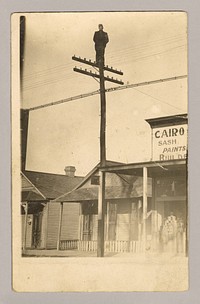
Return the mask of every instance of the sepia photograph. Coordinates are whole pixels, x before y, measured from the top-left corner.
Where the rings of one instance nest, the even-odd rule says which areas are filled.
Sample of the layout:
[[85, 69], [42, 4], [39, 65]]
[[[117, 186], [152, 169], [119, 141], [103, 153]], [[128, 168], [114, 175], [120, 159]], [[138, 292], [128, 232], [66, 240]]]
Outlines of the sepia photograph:
[[187, 16], [186, 12], [94, 12], [16, 13], [12, 15], [12, 183], [13, 288], [17, 291], [93, 291], [188, 291], [188, 186], [187, 182], [188, 136], [188, 101]]

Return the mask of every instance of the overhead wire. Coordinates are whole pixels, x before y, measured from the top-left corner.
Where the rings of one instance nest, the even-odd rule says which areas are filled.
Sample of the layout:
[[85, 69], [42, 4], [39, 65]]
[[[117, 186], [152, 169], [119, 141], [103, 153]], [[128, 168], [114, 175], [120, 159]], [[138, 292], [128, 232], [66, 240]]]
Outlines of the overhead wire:
[[151, 95], [147, 93], [141, 91], [135, 88], [132, 88], [136, 91], [137, 91], [142, 94], [152, 98], [155, 100], [156, 100], [164, 104], [166, 104], [178, 110], [182, 110], [180, 111], [184, 110], [171, 104], [167, 102], [163, 101], [162, 100]]
[[[66, 65], [61, 65], [53, 67], [33, 73], [29, 74], [24, 76], [24, 80], [30, 80], [31, 78], [35, 78], [35, 76], [39, 77], [41, 76], [48, 75], [52, 73], [53, 74], [60, 70], [65, 69], [72, 64], [64, 64]], [[137, 50], [138, 46], [138, 45], [133, 46], [135, 47], [129, 48], [131, 47], [127, 48], [114, 51], [116, 52], [112, 52], [108, 54], [108, 58], [113, 58], [111, 53], [115, 54], [114, 55], [116, 59], [116, 53], [118, 54], [123, 53], [124, 55], [136, 50]], [[147, 48], [149, 51], [149, 44], [151, 44], [155, 42], [156, 41], [160, 41], [164, 40], [164, 44], [160, 44], [159, 43], [159, 47], [164, 45], [174, 43], [178, 41], [185, 39], [183, 38], [176, 39], [174, 42], [174, 37], [172, 41], [170, 37], [169, 36], [170, 40], [166, 43], [166, 39], [151, 41], [145, 44], [146, 43], [140, 44], [145, 46], [143, 47], [143, 48]], [[158, 47], [158, 46], [154, 45], [153, 47]], [[139, 48], [141, 49], [140, 45]], [[137, 51], [138, 55], [140, 52], [138, 53]], [[175, 37], [177, 37], [176, 35]], [[148, 45], [146, 46], [144, 45]]]
[[[64, 80], [62, 81], [67, 80], [66, 74], [64, 77], [63, 79], [63, 77], [59, 78], [59, 80], [58, 79], [58, 78], [51, 80], [46, 80], [48, 81], [43, 80], [43, 81], [36, 83], [31, 84], [33, 85], [27, 86], [29, 85], [25, 86], [24, 84], [23, 88], [24, 90], [28, 90], [39, 87], [45, 85], [55, 83], [59, 81], [62, 79]], [[173, 50], [176, 49], [186, 46], [187, 45], [183, 45], [179, 46], [166, 50], [162, 52], [158, 52], [150, 55], [141, 57], [136, 59], [135, 61], [134, 59], [131, 61], [135, 62], [139, 60], [145, 59], [153, 56], [160, 55]], [[72, 76], [69, 79], [75, 78]]]
[[[60, 65], [52, 67], [42, 70], [32, 73], [29, 74], [24, 76], [24, 79], [28, 79], [39, 75], [44, 73], [48, 73], [52, 71], [54, 72], [54, 70], [66, 68], [68, 66], [72, 64], [63, 64], [65, 65]], [[122, 52], [124, 54], [129, 51], [136, 50], [137, 50], [138, 46], [139, 45], [135, 45], [135, 46], [123, 49], [117, 50], [115, 52], [111, 52], [110, 51], [109, 56], [113, 54], [116, 56], [116, 52], [118, 54]], [[185, 38], [181, 38], [174, 41], [175, 40], [172, 40], [168, 42], [163, 44], [159, 44], [159, 46], [162, 46], [167, 44], [176, 42], [177, 41], [183, 40]], [[146, 44], [154, 43], [156, 41], [151, 41]], [[145, 48], [149, 49], [149, 48], [148, 44]], [[154, 47], [158, 47], [156, 46], [154, 45]], [[139, 48], [141, 49], [140, 45]]]
[[[142, 56], [134, 59], [134, 58], [130, 61], [135, 62], [140, 61], [147, 58], [154, 56], [163, 54], [176, 49], [182, 48], [186, 46], [186, 44], [182, 45], [180, 45], [166, 50], [164, 51], [151, 54]], [[127, 62], [129, 61], [123, 57], [123, 60], [121, 57], [121, 60], [116, 61], [119, 63], [124, 62], [122, 63]]]
[[[68, 66], [69, 67], [74, 65], [72, 64], [68, 64], [57, 70], [52, 72], [52, 73], [43, 74], [41, 75], [42, 74], [37, 75], [37, 79], [38, 81], [38, 77], [51, 76], [53, 74], [57, 74], [57, 73], [62, 71], [65, 72]], [[138, 53], [135, 57], [134, 54], [133, 54], [132, 58], [136, 57], [135, 58], [134, 62], [135, 61], [139, 59], [141, 59], [151, 56], [158, 53], [152, 53], [148, 55], [147, 56], [143, 55], [138, 57], [138, 55], [137, 57]], [[172, 49], [177, 48], [184, 46], [186, 45], [179, 45], [181, 46], [177, 46], [173, 48], [171, 48], [165, 51], [159, 52], [162, 53], [167, 52]], [[32, 81], [29, 78], [27, 81], [26, 77], [23, 78], [24, 82]], [[119, 62], [118, 56], [115, 56], [117, 62]], [[34, 74], [33, 79], [36, 79], [36, 77]], [[126, 57], [125, 55], [124, 57]]]
[[37, 76], [44, 73], [44, 74], [47, 73], [51, 72], [52, 70], [54, 73], [54, 70], [66, 68], [68, 66], [73, 64], [71, 63], [65, 63], [67, 64], [58, 65], [50, 67], [46, 69], [40, 70], [33, 73], [28, 74], [24, 76], [24, 79], [33, 78], [36, 76]]
[[120, 54], [127, 55], [131, 52], [132, 53], [133, 51], [137, 51], [137, 53], [143, 53], [152, 49], [158, 48], [159, 47], [163, 47], [168, 45], [177, 43], [181, 41], [186, 41], [185, 38], [180, 38], [182, 39], [178, 39], [174, 41], [169, 41], [164, 43], [156, 44], [155, 44], [151, 46], [139, 48], [139, 52], [137, 49], [138, 48], [134, 46], [127, 49], [128, 50], [120, 49], [119, 51], [117, 50], [114, 52], [116, 53], [112, 52], [114, 54], [109, 53], [108, 52], [108, 56], [110, 56], [110, 58], [115, 58], [116, 54]]
[[[149, 85], [154, 84], [163, 83], [163, 82], [176, 80], [183, 79], [187, 77], [187, 75], [179, 75], [181, 76], [169, 77], [170, 78], [161, 79], [150, 81], [143, 82], [135, 84], [131, 84], [109, 88], [104, 91], [108, 92], [112, 92], [125, 89], [132, 88]], [[36, 110], [44, 108], [55, 105], [61, 104], [67, 102], [84, 98], [96, 95], [100, 93], [100, 89], [95, 91], [71, 97], [54, 102], [49, 103], [33, 107], [28, 109], [30, 111]], [[172, 106], [171, 103], [170, 106]]]
[[22, 84], [22, 88], [24, 91], [36, 88], [38, 88], [45, 85], [49, 85], [62, 81], [66, 81], [70, 79], [70, 80], [76, 78], [78, 78], [74, 75], [70, 76], [72, 77], [61, 76], [54, 79], [44, 80], [44, 81], [33, 84], [34, 85], [24, 86]]

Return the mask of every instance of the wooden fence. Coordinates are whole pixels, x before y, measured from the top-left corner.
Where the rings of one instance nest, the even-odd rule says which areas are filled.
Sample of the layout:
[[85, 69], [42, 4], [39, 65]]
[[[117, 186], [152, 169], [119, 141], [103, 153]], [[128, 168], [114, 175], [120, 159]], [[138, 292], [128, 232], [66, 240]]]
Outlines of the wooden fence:
[[105, 241], [105, 252], [130, 252], [137, 253], [141, 252], [142, 248], [142, 244], [141, 241], [129, 241]]
[[97, 241], [79, 241], [78, 246], [78, 250], [85, 251], [97, 251]]
[[[105, 241], [105, 246], [104, 248], [105, 252], [127, 252], [138, 253], [142, 252], [142, 242], [140, 241]], [[62, 240], [60, 243], [60, 249], [63, 250], [72, 250], [76, 249], [82, 251], [86, 251], [93, 252], [97, 251], [97, 241], [90, 241], [70, 240]]]
[[78, 249], [78, 242], [80, 241], [76, 240], [61, 240], [60, 243], [60, 250], [71, 250]]

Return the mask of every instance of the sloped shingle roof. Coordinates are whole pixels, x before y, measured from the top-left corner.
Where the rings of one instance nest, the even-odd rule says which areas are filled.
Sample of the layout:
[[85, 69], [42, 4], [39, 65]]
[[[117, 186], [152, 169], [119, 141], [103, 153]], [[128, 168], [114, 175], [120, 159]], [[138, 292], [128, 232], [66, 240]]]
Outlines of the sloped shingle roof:
[[[23, 173], [40, 192], [44, 195], [46, 199], [54, 199], [59, 196], [74, 189], [83, 179], [83, 177], [69, 177], [65, 175], [58, 174], [46, 173], [34, 171], [25, 171]], [[29, 200], [33, 199], [30, 196], [29, 195]], [[34, 196], [36, 198], [34, 194], [33, 198], [34, 200]]]
[[21, 188], [22, 186], [21, 200], [22, 202], [29, 201], [42, 201], [46, 200], [45, 196], [37, 189], [25, 175], [21, 172]]
[[[96, 187], [92, 188], [81, 188], [73, 191], [67, 194], [56, 200], [56, 201], [65, 202], [79, 202], [84, 201], [97, 200], [98, 198], [98, 189], [99, 188]], [[108, 199], [126, 199], [130, 198], [139, 197], [141, 196], [141, 191], [137, 191], [136, 189], [130, 189], [130, 187], [126, 186], [122, 187], [107, 187], [106, 189], [106, 193], [105, 198]]]
[[[107, 174], [109, 186], [106, 186], [106, 190], [105, 199], [125, 199], [137, 197], [141, 197], [143, 192], [142, 185], [142, 178], [140, 177], [120, 175], [119, 180], [120, 182], [116, 183], [116, 177], [115, 179], [116, 174], [112, 173], [111, 174]], [[77, 202], [93, 200], [98, 200], [98, 186], [94, 186], [92, 187], [84, 187], [72, 190], [72, 191], [63, 195], [55, 200], [53, 201], [62, 202]], [[148, 194], [149, 198], [152, 195], [151, 190], [151, 178], [148, 181]]]
[[[96, 171], [97, 173], [100, 167], [100, 163], [98, 163], [83, 179], [77, 186], [76, 189], [80, 188], [82, 185], [86, 183], [86, 181], [90, 179], [92, 175], [96, 173]], [[106, 166], [117, 165], [124, 164], [119, 162], [113, 161], [111, 161], [107, 160], [106, 162]]]

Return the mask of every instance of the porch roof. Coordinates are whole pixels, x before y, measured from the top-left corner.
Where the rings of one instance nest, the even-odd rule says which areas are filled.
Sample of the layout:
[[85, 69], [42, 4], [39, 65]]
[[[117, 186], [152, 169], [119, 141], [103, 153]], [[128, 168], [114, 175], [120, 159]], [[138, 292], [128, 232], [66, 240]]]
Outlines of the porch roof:
[[124, 174], [134, 176], [143, 176], [143, 169], [145, 166], [148, 170], [148, 177], [158, 177], [171, 175], [170, 176], [176, 175], [175, 176], [186, 174], [187, 166], [187, 160], [185, 159], [176, 159], [178, 160], [158, 161], [153, 161], [137, 163], [123, 164], [116, 165], [106, 166], [103, 168], [101, 168], [101, 171], [119, 174]]
[[[112, 199], [127, 199], [141, 197], [142, 195], [142, 185], [135, 187], [132, 186], [134, 185], [125, 185], [121, 186], [116, 186], [106, 187], [106, 190], [105, 197], [107, 200]], [[53, 201], [56, 202], [74, 202], [91, 201], [98, 200], [98, 187], [89, 187], [87, 188], [80, 188], [75, 190], [60, 197]], [[150, 197], [150, 191], [148, 191]]]
[[44, 202], [48, 200], [45, 198], [34, 190], [34, 189], [27, 191], [23, 191], [21, 194], [21, 201], [23, 202], [27, 202], [32, 201], [36, 202], [40, 201], [38, 202], [44, 201]]

